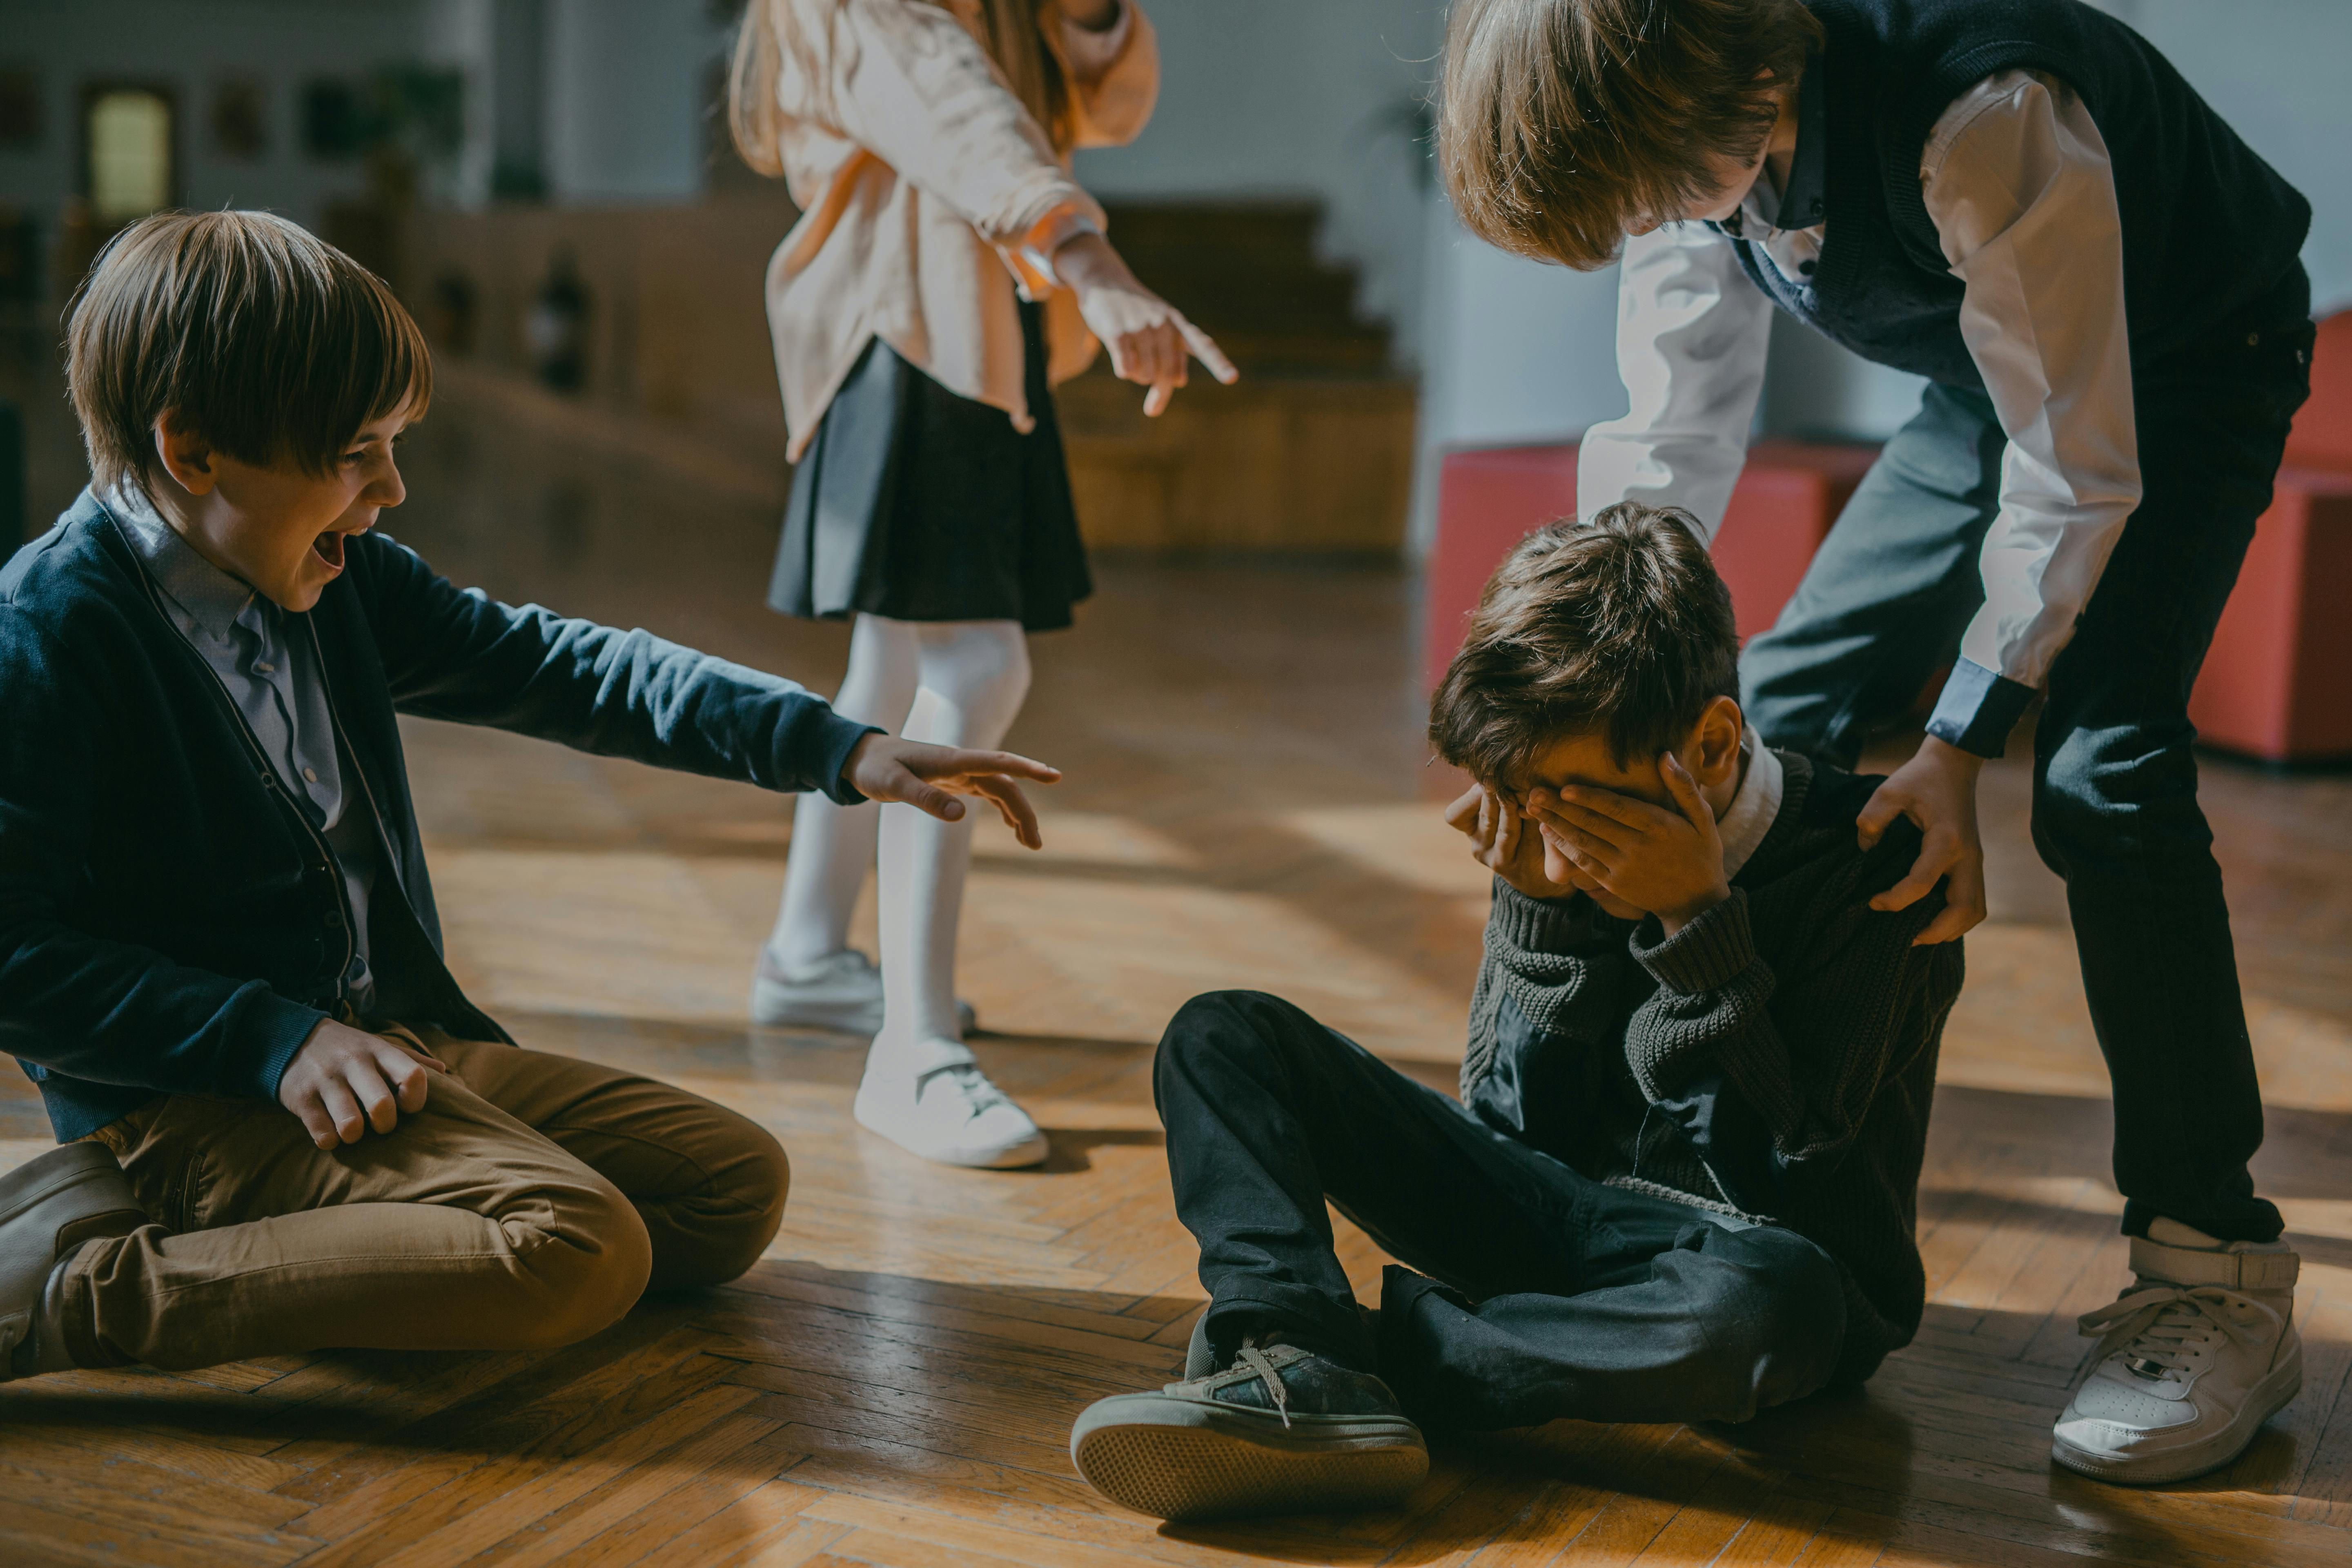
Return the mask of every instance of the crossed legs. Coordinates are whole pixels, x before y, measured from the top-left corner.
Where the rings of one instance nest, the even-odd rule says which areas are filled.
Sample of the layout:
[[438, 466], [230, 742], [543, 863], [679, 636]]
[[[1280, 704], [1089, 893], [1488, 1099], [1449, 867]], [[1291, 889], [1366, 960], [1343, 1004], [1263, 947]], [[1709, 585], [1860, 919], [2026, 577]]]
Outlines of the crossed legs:
[[[1601, 1184], [1480, 1122], [1456, 1102], [1408, 1079], [1290, 1004], [1256, 993], [1223, 993], [1194, 998], [1169, 1025], [1154, 1074], [1179, 1215], [1202, 1246], [1201, 1278], [1212, 1293], [1204, 1335], [1222, 1360], [1247, 1335], [1277, 1329], [1293, 1342], [1386, 1381], [1417, 1421], [1483, 1429], [1570, 1416], [1598, 1421], [1736, 1420], [1822, 1387], [1838, 1369], [1845, 1301], [1835, 1265], [1814, 1243], [1780, 1226], [1739, 1226], [1689, 1206]], [[1375, 1339], [1335, 1256], [1326, 1198], [1410, 1267], [1387, 1270]]]
[[299, 1121], [274, 1103], [163, 1097], [97, 1134], [116, 1155], [150, 1223], [127, 1236], [88, 1243], [61, 1280], [63, 1339], [72, 1362], [86, 1366], [143, 1363], [176, 1370], [318, 1348], [529, 1349], [572, 1343], [615, 1321], [646, 1289], [707, 1285], [735, 1278], [755, 1262], [778, 1227], [789, 1182], [788, 1161], [773, 1139], [745, 1117], [666, 1084], [572, 1058], [425, 1033], [451, 1072], [433, 1079], [426, 1105], [389, 1132], [331, 1151], [318, 1150]]

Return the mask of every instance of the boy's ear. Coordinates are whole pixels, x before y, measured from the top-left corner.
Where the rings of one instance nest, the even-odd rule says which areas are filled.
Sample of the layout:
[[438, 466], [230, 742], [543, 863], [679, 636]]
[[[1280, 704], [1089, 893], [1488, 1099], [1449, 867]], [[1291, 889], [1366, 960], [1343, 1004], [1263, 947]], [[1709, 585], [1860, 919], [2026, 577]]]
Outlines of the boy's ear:
[[1712, 787], [1737, 776], [1745, 720], [1737, 700], [1725, 695], [1712, 700], [1703, 711], [1686, 746], [1685, 763], [1696, 781], [1703, 787]]
[[218, 483], [210, 443], [178, 410], [167, 409], [156, 418], [153, 432], [158, 459], [172, 479], [188, 494], [198, 496], [209, 493]]

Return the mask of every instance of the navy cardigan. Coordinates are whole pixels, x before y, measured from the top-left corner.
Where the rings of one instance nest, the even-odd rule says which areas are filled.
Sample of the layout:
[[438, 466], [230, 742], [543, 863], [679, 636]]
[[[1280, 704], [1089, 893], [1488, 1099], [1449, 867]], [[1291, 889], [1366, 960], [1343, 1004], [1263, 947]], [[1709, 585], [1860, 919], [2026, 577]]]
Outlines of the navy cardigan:
[[[340, 872], [325, 840], [298, 810], [211, 670], [164, 616], [154, 587], [110, 511], [86, 489], [55, 527], [0, 571], [0, 1044], [40, 1086], [58, 1139], [80, 1138], [161, 1092], [273, 1099], [283, 1069], [321, 1017], [336, 1013], [352, 940]], [[394, 714], [493, 726], [575, 747], [782, 791], [821, 789], [846, 804], [862, 798], [841, 780], [849, 752], [866, 732], [792, 683], [652, 637], [500, 604], [455, 586], [380, 531], [349, 541], [346, 567], [310, 613], [289, 617], [289, 635], [314, 637], [342, 748], [380, 832], [369, 928], [383, 1015], [483, 1039], [507, 1037], [466, 998], [446, 966]]]

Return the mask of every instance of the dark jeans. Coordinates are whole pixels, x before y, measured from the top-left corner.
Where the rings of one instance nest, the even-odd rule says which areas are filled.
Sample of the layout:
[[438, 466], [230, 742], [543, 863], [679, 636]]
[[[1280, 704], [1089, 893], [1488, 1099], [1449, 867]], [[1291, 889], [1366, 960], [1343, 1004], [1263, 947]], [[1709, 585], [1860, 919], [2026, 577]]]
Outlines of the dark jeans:
[[[1481, 1123], [1454, 1100], [1412, 1081], [1290, 1004], [1256, 993], [1229, 992], [1194, 998], [1170, 1024], [1154, 1074], [1179, 1215], [1201, 1244], [1211, 1344], [1229, 1354], [1244, 1331], [1279, 1326], [1297, 1342], [1389, 1382], [1410, 1414], [1425, 1424], [1474, 1428], [1531, 1425], [1563, 1415], [1601, 1421], [1738, 1420], [1823, 1386], [1836, 1366], [1845, 1316], [1838, 1268], [1824, 1251], [1791, 1231], [1717, 1218], [1696, 1207], [1604, 1185]], [[1411, 1268], [1387, 1269], [1377, 1331], [1369, 1329], [1335, 1254], [1325, 1197]]]
[[[2064, 879], [2089, 1006], [2113, 1084], [2116, 1131], [2113, 1167], [2133, 1235], [2161, 1214], [2225, 1239], [2272, 1240], [2283, 1228], [2279, 1211], [2254, 1194], [2247, 1163], [2263, 1140], [2263, 1118], [2221, 877], [2198, 798], [2188, 698], [2260, 515], [2268, 506], [2290, 419], [2308, 393], [2308, 289], [2298, 269], [2252, 316], [2202, 348], [2140, 372], [2133, 388], [2144, 492], [2072, 640], [2053, 667], [2035, 737], [2032, 834], [2043, 860]], [[1774, 629], [1750, 642], [1741, 663], [1747, 712], [1767, 741], [1851, 766], [1870, 730], [1900, 715], [1953, 648], [1982, 599], [1977, 554], [1996, 512], [2004, 437], [1983, 395], [1934, 385], [1856, 491]]]

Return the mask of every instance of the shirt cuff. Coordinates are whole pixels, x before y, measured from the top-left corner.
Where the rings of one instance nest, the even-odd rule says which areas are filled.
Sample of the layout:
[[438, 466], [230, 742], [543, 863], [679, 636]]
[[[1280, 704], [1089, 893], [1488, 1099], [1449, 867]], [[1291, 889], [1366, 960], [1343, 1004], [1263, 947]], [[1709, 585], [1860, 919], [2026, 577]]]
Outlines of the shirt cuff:
[[1049, 289], [1064, 286], [1053, 264], [1053, 258], [1063, 245], [1084, 234], [1102, 235], [1103, 227], [1090, 215], [1066, 204], [1035, 226], [1019, 246], [1019, 257], [1034, 285]]
[[1757, 961], [1744, 889], [1735, 888], [1728, 898], [1706, 910], [1668, 937], [1654, 916], [1645, 918], [1630, 939], [1630, 951], [1660, 984], [1683, 996], [1696, 996], [1724, 988]]
[[2035, 689], [2001, 676], [1964, 658], [1956, 665], [1942, 691], [1927, 728], [1927, 734], [1977, 756], [1990, 759], [2001, 757], [2006, 742], [2036, 694]]

